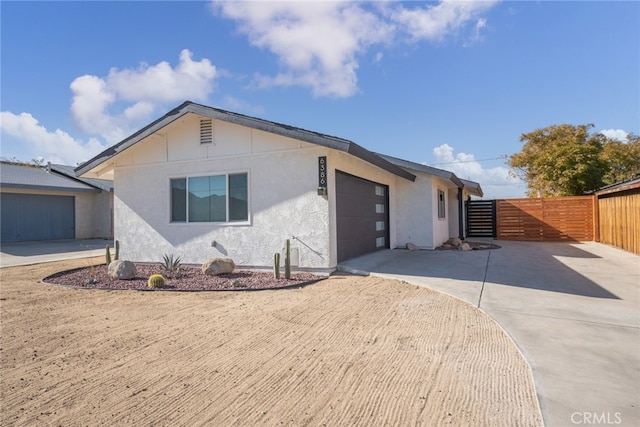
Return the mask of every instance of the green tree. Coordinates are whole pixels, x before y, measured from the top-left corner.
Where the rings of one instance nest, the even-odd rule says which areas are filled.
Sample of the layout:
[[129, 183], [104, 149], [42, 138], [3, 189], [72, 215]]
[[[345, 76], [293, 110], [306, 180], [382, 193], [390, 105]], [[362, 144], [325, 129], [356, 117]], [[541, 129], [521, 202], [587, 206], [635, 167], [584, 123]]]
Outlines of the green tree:
[[609, 166], [603, 157], [604, 138], [601, 134], [592, 135], [588, 132], [594, 126], [590, 124], [577, 126], [566, 124], [548, 126], [522, 135], [520, 140], [525, 143], [521, 152], [511, 155], [507, 163], [512, 169], [513, 173], [525, 181], [528, 188], [527, 193], [528, 197], [545, 197], [579, 195], [601, 188], [604, 184], [603, 178]]
[[640, 137], [633, 134], [628, 134], [626, 143], [617, 140], [607, 139], [604, 140], [602, 158], [607, 164], [607, 170], [603, 177], [604, 185], [608, 185], [628, 180], [640, 175]]

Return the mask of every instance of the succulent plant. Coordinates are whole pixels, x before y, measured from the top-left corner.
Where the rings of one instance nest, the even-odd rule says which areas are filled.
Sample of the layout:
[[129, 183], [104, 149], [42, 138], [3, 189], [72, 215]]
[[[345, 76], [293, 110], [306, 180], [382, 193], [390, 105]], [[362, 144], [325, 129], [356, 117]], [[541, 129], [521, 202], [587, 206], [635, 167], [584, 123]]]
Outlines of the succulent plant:
[[162, 288], [165, 286], [165, 281], [164, 277], [160, 274], [154, 274], [149, 277], [148, 282], [148, 287], [153, 289]]
[[164, 254], [163, 259], [163, 267], [166, 273], [170, 277], [180, 277], [181, 259], [182, 258], [178, 257], [174, 258], [173, 254], [169, 255]]
[[275, 253], [274, 256], [274, 275], [275, 279], [280, 279], [280, 253]]
[[290, 241], [288, 238], [286, 241], [285, 258], [284, 263], [285, 261], [285, 279], [289, 280], [291, 277], [291, 270], [290, 249]]

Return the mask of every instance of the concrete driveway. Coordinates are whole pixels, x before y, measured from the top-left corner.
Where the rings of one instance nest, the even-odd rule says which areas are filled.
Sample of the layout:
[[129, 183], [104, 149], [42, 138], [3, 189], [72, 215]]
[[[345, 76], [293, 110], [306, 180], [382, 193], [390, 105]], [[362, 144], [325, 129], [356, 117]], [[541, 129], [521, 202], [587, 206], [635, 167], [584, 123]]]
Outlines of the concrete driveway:
[[551, 243], [494, 241], [501, 249], [473, 251], [420, 251], [394, 250], [378, 252], [342, 263], [341, 269], [355, 273], [365, 273], [398, 279], [444, 292], [473, 304], [491, 315], [513, 339], [531, 365], [545, 425], [551, 426], [586, 425], [640, 425], [640, 256], [593, 242], [581, 243]]
[[[0, 268], [5, 267], [38, 264], [38, 263], [105, 255], [105, 249], [107, 244], [113, 249], [113, 241], [101, 239], [79, 239], [77, 240], [65, 240], [20, 242], [2, 243], [0, 246]], [[113, 250], [111, 250], [112, 257], [114, 254]]]

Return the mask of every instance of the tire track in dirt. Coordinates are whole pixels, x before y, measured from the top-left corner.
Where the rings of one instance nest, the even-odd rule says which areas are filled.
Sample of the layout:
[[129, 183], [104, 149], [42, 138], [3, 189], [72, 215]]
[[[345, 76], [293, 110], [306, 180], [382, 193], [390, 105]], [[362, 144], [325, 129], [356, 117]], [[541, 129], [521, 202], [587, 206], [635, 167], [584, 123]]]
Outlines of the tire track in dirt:
[[37, 283], [38, 279], [59, 270], [84, 265], [81, 260], [2, 270], [0, 310], [2, 379], [0, 383], [1, 425], [38, 425], [209, 425], [232, 426], [261, 425], [344, 425], [355, 426], [412, 425], [542, 425], [528, 365], [502, 330], [482, 312], [453, 298], [404, 283], [376, 278], [338, 276], [305, 288], [257, 292], [219, 293], [114, 292], [66, 289]]

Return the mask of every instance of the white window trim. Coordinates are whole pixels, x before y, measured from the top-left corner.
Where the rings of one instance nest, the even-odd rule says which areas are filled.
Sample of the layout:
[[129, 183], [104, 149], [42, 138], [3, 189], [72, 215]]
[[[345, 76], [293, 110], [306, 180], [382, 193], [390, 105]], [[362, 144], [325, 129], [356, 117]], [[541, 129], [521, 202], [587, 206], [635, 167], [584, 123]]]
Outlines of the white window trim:
[[[168, 207], [167, 211], [168, 217], [168, 224], [171, 226], [196, 226], [200, 225], [233, 226], [242, 226], [251, 225], [251, 175], [249, 170], [240, 170], [236, 171], [212, 172], [196, 174], [187, 174], [173, 175], [168, 177]], [[188, 187], [188, 182], [189, 178], [216, 176], [225, 175], [225, 184], [227, 192], [226, 197], [226, 218], [229, 218], [229, 196], [228, 191], [229, 179], [229, 175], [236, 175], [240, 174], [247, 174], [247, 220], [231, 221], [195, 222], [190, 222], [188, 219], [189, 206]], [[187, 184], [186, 211], [187, 220], [183, 221], [171, 221], [171, 205], [172, 201], [171, 188], [171, 181], [175, 179], [186, 179]]]

